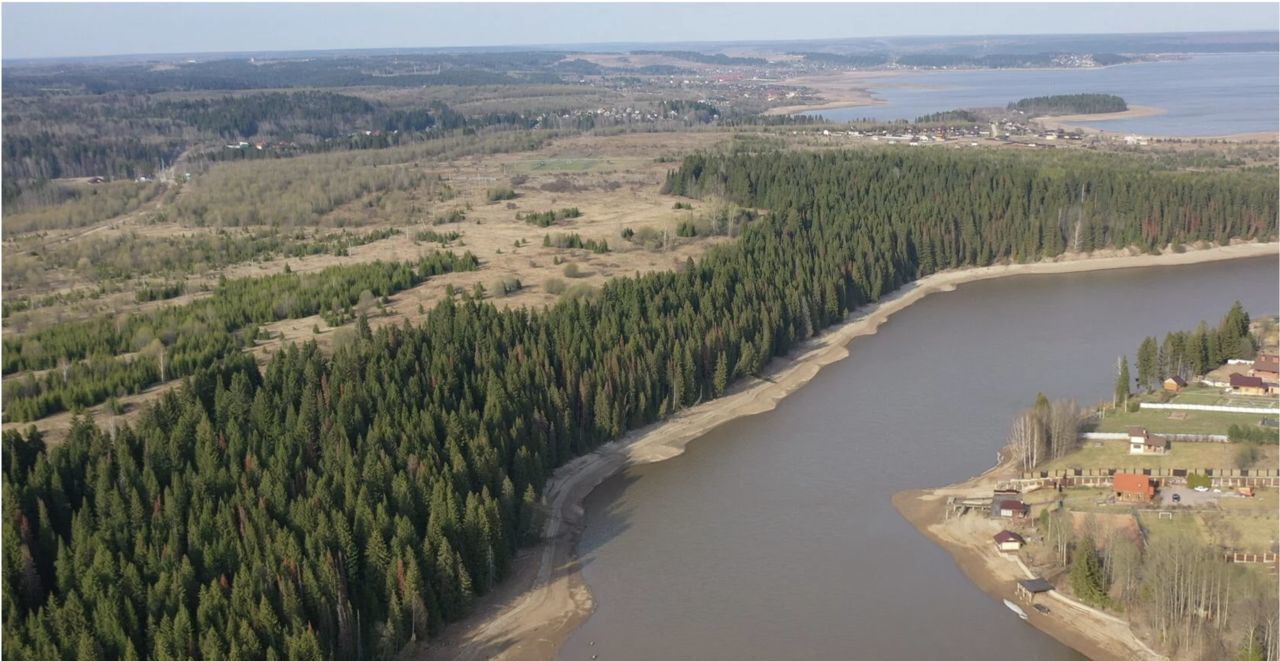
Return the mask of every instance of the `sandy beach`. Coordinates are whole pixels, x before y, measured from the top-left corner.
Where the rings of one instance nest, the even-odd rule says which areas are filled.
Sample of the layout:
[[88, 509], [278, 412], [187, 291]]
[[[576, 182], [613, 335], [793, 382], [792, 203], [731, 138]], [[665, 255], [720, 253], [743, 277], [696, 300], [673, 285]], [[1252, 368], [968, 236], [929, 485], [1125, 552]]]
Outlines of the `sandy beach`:
[[[1078, 131], [1088, 135], [1100, 135], [1105, 134], [1118, 135], [1120, 131], [1108, 130], [1105, 125], [1099, 126], [1079, 123], [1083, 122], [1102, 122], [1113, 120], [1132, 119], [1162, 115], [1168, 112], [1162, 108], [1134, 105], [1126, 111], [1111, 113], [1064, 115], [1040, 117], [1034, 120], [1046, 129], [1057, 130]], [[1217, 140], [1239, 142], [1273, 142], [1280, 138], [1280, 133], [1270, 132], [1253, 132], [1211, 136], [1172, 137], [1181, 140]], [[1158, 139], [1167, 139], [1167, 136], [1147, 136]]]
[[[990, 494], [998, 478], [1016, 476], [1012, 463], [1006, 462], [973, 479], [937, 489], [903, 491], [892, 496], [895, 509], [921, 533], [948, 552], [969, 579], [994, 599], [1016, 600], [1014, 587], [1017, 580], [1031, 577], [1024, 565], [995, 551], [990, 538], [1001, 527], [995, 522], [971, 517], [947, 522], [943, 518], [946, 498], [952, 495]], [[1139, 641], [1125, 622], [1077, 603], [1055, 591], [1050, 593], [1045, 601], [1051, 611], [1046, 615], [1027, 607], [1028, 623], [1090, 658], [1101, 660], [1166, 659]]]
[[813, 89], [825, 101], [821, 103], [790, 105], [771, 108], [763, 114], [768, 115], [784, 115], [850, 107], [883, 105], [884, 101], [877, 98], [867, 88], [868, 80], [894, 75], [897, 72], [885, 71], [862, 72], [853, 71], [832, 74], [800, 77], [783, 81], [785, 84]]
[[1090, 125], [1079, 125], [1078, 122], [1092, 122], [1141, 118], [1161, 115], [1167, 113], [1165, 109], [1155, 107], [1134, 105], [1120, 112], [1047, 116], [1036, 118], [1036, 122], [1048, 129], [1076, 130], [1089, 134], [1096, 134], [1106, 131]]
[[[1169, 266], [1263, 256], [1280, 257], [1280, 243], [1239, 243], [1158, 255], [1134, 254], [1128, 251], [1099, 251], [1089, 255], [1065, 255], [1051, 261], [973, 268], [937, 273], [908, 285], [802, 345], [785, 358], [773, 360], [762, 377], [740, 382], [721, 398], [685, 410], [665, 420], [631, 432], [559, 468], [548, 482], [544, 496], [547, 512], [542, 544], [521, 552], [510, 578], [479, 602], [473, 615], [448, 627], [441, 638], [417, 650], [417, 657], [463, 659], [552, 659], [565, 640], [594, 607], [591, 596], [579, 573], [575, 551], [583, 520], [582, 502], [597, 484], [628, 466], [660, 461], [680, 455], [689, 442], [727, 421], [772, 410], [780, 400], [806, 384], [825, 366], [849, 356], [848, 344], [855, 338], [872, 334], [892, 315], [933, 293], [951, 291], [963, 283], [1015, 275], [1052, 274], [1153, 266]], [[1037, 622], [1031, 621], [1073, 648], [1105, 658], [1124, 658], [1121, 630], [1129, 627], [1113, 623], [1088, 635], [1073, 630], [1065, 623]], [[938, 519], [930, 511], [942, 507], [943, 490], [896, 495], [895, 506], [917, 526]], [[954, 553], [961, 568], [987, 592], [1000, 588], [1001, 580], [976, 555], [969, 561], [962, 543], [949, 545], [929, 532], [927, 525], [921, 530]]]

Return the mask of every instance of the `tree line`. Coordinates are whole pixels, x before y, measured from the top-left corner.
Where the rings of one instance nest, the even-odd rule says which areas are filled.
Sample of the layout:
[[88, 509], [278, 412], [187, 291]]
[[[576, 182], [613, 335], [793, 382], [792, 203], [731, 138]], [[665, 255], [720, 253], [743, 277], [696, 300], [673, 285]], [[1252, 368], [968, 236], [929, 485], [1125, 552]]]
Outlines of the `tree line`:
[[1007, 109], [1021, 111], [1029, 115], [1094, 114], [1120, 112], [1128, 110], [1128, 106], [1124, 99], [1116, 95], [1093, 93], [1084, 93], [1080, 94], [1056, 95], [1025, 98], [1009, 104]]
[[155, 312], [133, 313], [120, 320], [110, 316], [59, 325], [4, 341], [4, 373], [8, 375], [23, 370], [48, 370], [42, 374], [31, 373], [4, 380], [5, 421], [31, 421], [61, 411], [87, 407], [114, 397], [137, 393], [153, 384], [192, 374], [197, 369], [207, 368], [235, 354], [256, 338], [258, 324], [319, 314], [333, 327], [355, 319], [354, 307], [362, 297], [384, 297], [416, 285], [431, 276], [458, 270], [474, 270], [479, 265], [473, 255], [435, 252], [415, 262], [380, 262], [334, 266], [312, 274], [284, 273], [270, 276], [224, 280], [211, 296], [182, 305], [164, 307]]
[[[475, 297], [443, 299], [418, 325], [357, 326], [356, 338], [327, 357], [312, 343], [282, 351], [262, 370], [242, 361], [197, 370], [136, 422], [111, 433], [81, 419], [61, 447], [47, 449], [36, 432], [4, 434], [4, 593], [6, 653], [16, 658], [137, 657], [365, 658], [393, 656], [411, 641], [426, 642], [507, 574], [518, 544], [537, 536], [539, 491], [554, 467], [626, 432], [722, 394], [734, 380], [759, 373], [770, 360], [908, 281], [938, 269], [1062, 252], [1064, 236], [1035, 231], [1059, 219], [1051, 203], [1074, 204], [1078, 188], [1050, 194], [1063, 182], [1093, 182], [1111, 204], [1141, 207], [1149, 186], [1106, 186], [1120, 178], [1104, 158], [1082, 173], [1071, 159], [1007, 171], [1008, 158], [989, 153], [951, 155], [898, 151], [690, 157], [669, 177], [668, 190], [688, 195], [720, 194], [743, 206], [770, 210], [742, 228], [738, 241], [715, 247], [677, 271], [612, 279], [593, 297], [570, 297], [545, 310], [502, 309]], [[1214, 223], [1247, 237], [1249, 225], [1218, 219], [1209, 204], [1246, 195], [1249, 181], [1198, 175], [1180, 180], [1192, 210], [1161, 204], [1148, 219], [1154, 232], [1187, 241]], [[1108, 224], [1098, 246], [1134, 235]], [[1188, 228], [1184, 211], [1209, 220]]]
[[1159, 389], [1165, 378], [1176, 376], [1186, 379], [1205, 374], [1232, 359], [1252, 359], [1257, 349], [1257, 340], [1250, 331], [1250, 318], [1240, 302], [1236, 301], [1214, 329], [1202, 320], [1193, 331], [1175, 331], [1167, 333], [1162, 340], [1152, 337], [1143, 338], [1136, 354], [1136, 387], [1148, 391]]

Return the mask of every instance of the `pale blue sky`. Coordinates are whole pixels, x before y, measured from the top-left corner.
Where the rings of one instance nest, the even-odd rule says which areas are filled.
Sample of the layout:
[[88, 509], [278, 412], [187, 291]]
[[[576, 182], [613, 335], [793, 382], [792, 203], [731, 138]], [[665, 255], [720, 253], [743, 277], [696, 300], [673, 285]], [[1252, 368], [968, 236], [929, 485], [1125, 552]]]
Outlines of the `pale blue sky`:
[[22, 58], [157, 53], [477, 46], [629, 42], [718, 41], [839, 38], [909, 35], [1041, 34], [1250, 30], [1276, 30], [1280, 24], [1280, 4], [1273, 2], [1250, 4], [926, 4], [904, 5], [862, 4], [379, 4], [29, 4], [6, 2], [3, 6], [3, 58]]

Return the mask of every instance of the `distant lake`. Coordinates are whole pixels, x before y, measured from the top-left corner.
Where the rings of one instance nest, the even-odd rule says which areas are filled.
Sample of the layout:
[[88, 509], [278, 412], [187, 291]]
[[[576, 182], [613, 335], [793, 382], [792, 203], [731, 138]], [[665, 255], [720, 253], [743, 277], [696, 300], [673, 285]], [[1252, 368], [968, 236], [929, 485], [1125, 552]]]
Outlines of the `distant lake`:
[[931, 113], [961, 108], [1000, 107], [1024, 97], [1079, 93], [1108, 93], [1122, 96], [1130, 105], [1149, 106], [1165, 109], [1166, 114], [1141, 118], [1081, 123], [1110, 132], [1183, 137], [1280, 131], [1280, 53], [1244, 53], [1214, 55], [1197, 55], [1185, 60], [1139, 63], [1092, 69], [1027, 70], [982, 70], [915, 72], [867, 80], [870, 91], [887, 105], [840, 108], [819, 112], [830, 121], [841, 122], [864, 118], [882, 121], [909, 120]]

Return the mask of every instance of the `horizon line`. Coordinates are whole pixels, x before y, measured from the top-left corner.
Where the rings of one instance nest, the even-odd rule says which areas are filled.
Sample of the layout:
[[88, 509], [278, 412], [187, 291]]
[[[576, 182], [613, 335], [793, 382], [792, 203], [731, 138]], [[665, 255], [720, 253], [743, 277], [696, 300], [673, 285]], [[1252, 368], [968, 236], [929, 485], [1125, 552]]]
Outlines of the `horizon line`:
[[[267, 49], [212, 51], [137, 52], [88, 55], [66, 55], [31, 57], [0, 57], [0, 64], [29, 64], [90, 61], [95, 60], [195, 57], [219, 59], [258, 55], [271, 56], [334, 54], [384, 53], [388, 55], [413, 51], [444, 53], [463, 51], [504, 51], [519, 52], [523, 50], [546, 51], [564, 50], [571, 52], [593, 53], [586, 47], [610, 47], [656, 45], [713, 46], [752, 45], [922, 38], [1044, 37], [1111, 36], [1138, 35], [1210, 35], [1255, 34], [1274, 36], [1279, 33], [1269, 30], [1225, 30], [1139, 31], [1118, 32], [1002, 33], [946, 34], [905, 34], [843, 37], [823, 37], [790, 39], [706, 40], [640, 41], [625, 41], [518, 44], [483, 44], [463, 46], [372, 46], [363, 48]], [[1279, 37], [1276, 49], [1280, 50]]]

